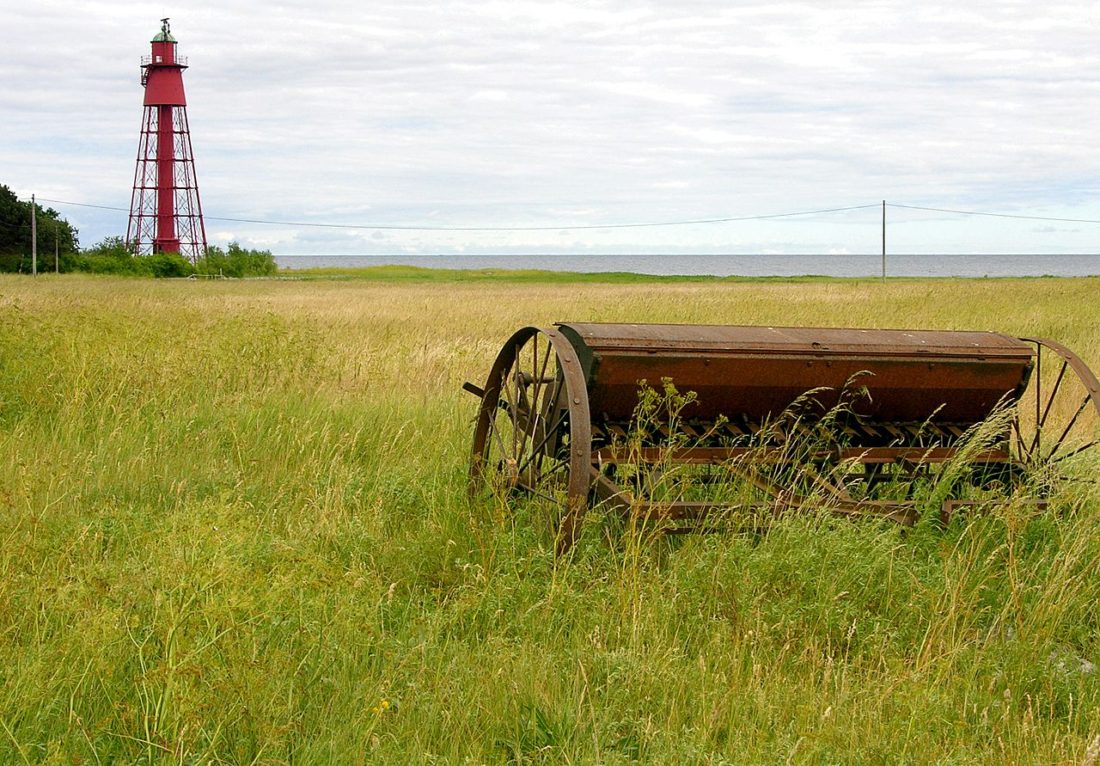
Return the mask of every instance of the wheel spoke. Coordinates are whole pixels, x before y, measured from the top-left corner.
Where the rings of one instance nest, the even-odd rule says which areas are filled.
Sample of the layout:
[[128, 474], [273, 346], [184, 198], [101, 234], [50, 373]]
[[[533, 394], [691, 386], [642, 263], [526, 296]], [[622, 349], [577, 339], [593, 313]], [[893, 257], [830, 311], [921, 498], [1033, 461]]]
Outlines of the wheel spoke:
[[[540, 391], [542, 384], [542, 379], [551, 354], [553, 349], [550, 344], [546, 343], [546, 354], [540, 366], [538, 352], [538, 335], [535, 335], [531, 343], [533, 349], [532, 370], [533, 375], [532, 390], [530, 398], [531, 408], [531, 414], [528, 419], [523, 432], [523, 442], [524, 448], [537, 437], [539, 420], [543, 418], [543, 408], [540, 403]], [[530, 457], [538, 448], [531, 450], [526, 459], [524, 465], [530, 462]]]
[[552, 466], [547, 471], [543, 471], [541, 475], [549, 476], [569, 468], [569, 461], [561, 458], [552, 458], [553, 462]]
[[[518, 486], [526, 491], [557, 503], [563, 502], [564, 498], [550, 496], [546, 491], [552, 488], [562, 488], [566, 486], [560, 482], [560, 475], [564, 471], [568, 472], [569, 464], [565, 461], [558, 460], [549, 470], [537, 473], [517, 482]], [[524, 477], [521, 471], [518, 476]]]
[[1029, 454], [1037, 448], [1041, 429], [1039, 429], [1041, 401], [1042, 381], [1042, 356], [1043, 350], [1041, 344], [1036, 343], [1036, 352], [1035, 395], [1035, 412], [1036, 434]]
[[509, 454], [500, 435], [495, 418], [490, 425], [490, 430], [493, 436], [495, 437], [502, 454], [502, 456]]
[[1087, 450], [1100, 445], [1100, 440], [1094, 440], [1094, 441], [1087, 443], [1068, 453], [1050, 461], [1053, 465], [1073, 457]]
[[1041, 420], [1039, 424], [1040, 427], [1044, 426], [1050, 413], [1051, 407], [1057, 397], [1057, 394], [1068, 368], [1068, 362], [1063, 361], [1061, 368], [1050, 394], [1047, 399], [1047, 403]]
[[[1070, 483], [1075, 483], [1095, 485], [1100, 485], [1100, 480], [1073, 476], [1065, 476], [1060, 480]], [[1059, 462], [1057, 460], [1052, 462]], [[1059, 458], [1060, 460], [1065, 458]]]
[[532, 361], [531, 365], [532, 377], [531, 385], [532, 389], [529, 397], [526, 392], [527, 382], [524, 381], [525, 397], [529, 398], [528, 405], [530, 413], [524, 426], [522, 437], [522, 443], [526, 446], [537, 423], [539, 418], [538, 393], [539, 384], [537, 376], [538, 366], [538, 334], [531, 338], [530, 344], [532, 352]]
[[561, 498], [555, 498], [545, 493], [526, 484], [522, 484], [521, 487], [530, 494], [541, 498], [555, 504], [561, 503]]
[[[542, 389], [543, 385], [546, 381], [545, 375], [551, 357], [553, 353], [553, 349], [551, 345], [547, 343], [545, 354], [535, 382], [534, 400], [541, 416], [545, 409], [544, 405], [540, 403], [540, 396], [544, 396]], [[536, 437], [534, 430], [532, 433], [532, 439]]]
[[[540, 470], [547, 443], [557, 432], [563, 424], [568, 411], [563, 410], [559, 414], [557, 419], [550, 428], [545, 429], [537, 446], [532, 449], [531, 458], [535, 463], [535, 469]], [[546, 406], [547, 411], [553, 411], [559, 396], [562, 378], [559, 374], [555, 379], [555, 384]]]
[[1012, 420], [1012, 428], [1015, 432], [1017, 445], [1021, 461], [1024, 461], [1025, 459], [1030, 457], [1031, 453], [1025, 445], [1019, 418], [1018, 415]]
[[1058, 451], [1090, 401], [1091, 397], [1086, 395], [1072, 417], [1063, 430], [1054, 446], [1048, 454], [1047, 458], [1052, 458]]
[[526, 457], [525, 461], [521, 467], [521, 471], [525, 468], [534, 460], [539, 456], [544, 455], [543, 448], [551, 437], [564, 422], [568, 413], [563, 410], [561, 415], [550, 429], [547, 429], [545, 434], [538, 445], [534, 446], [530, 454]]
[[509, 454], [515, 455], [517, 451], [517, 432], [519, 427], [520, 409], [517, 402], [518, 396], [514, 398], [511, 394], [511, 385], [513, 381], [514, 371], [513, 367], [509, 367], [509, 369], [505, 371], [502, 383], [502, 393], [510, 409], [509, 412], [512, 424], [512, 448]]
[[1045, 407], [1040, 418], [1039, 413], [1040, 405], [1038, 389], [1036, 396], [1036, 411], [1037, 417], [1035, 434], [1029, 452], [1033, 452], [1040, 444], [1041, 436], [1052, 407], [1057, 397], [1058, 392], [1068, 366], [1067, 362], [1063, 361], [1060, 371], [1050, 393], [1047, 397]]
[[517, 423], [520, 417], [517, 405], [511, 401], [511, 397], [509, 393], [509, 386], [505, 384], [504, 389], [507, 406], [506, 411], [508, 415], [508, 424], [510, 428], [510, 447], [502, 446], [502, 453], [509, 456], [514, 457], [517, 452], [516, 434], [517, 428]]

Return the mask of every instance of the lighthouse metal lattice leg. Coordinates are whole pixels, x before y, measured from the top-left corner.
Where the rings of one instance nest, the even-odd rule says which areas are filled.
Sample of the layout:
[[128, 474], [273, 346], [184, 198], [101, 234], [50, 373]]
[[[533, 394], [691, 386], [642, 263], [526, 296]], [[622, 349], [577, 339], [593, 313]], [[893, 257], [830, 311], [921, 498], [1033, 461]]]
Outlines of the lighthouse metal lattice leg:
[[[146, 255], [161, 251], [177, 252], [194, 262], [204, 255], [206, 248], [206, 235], [194, 164], [189, 127], [185, 107], [149, 107], [145, 108], [138, 148], [127, 237], [127, 242], [137, 255]], [[166, 129], [161, 131], [162, 118]]]

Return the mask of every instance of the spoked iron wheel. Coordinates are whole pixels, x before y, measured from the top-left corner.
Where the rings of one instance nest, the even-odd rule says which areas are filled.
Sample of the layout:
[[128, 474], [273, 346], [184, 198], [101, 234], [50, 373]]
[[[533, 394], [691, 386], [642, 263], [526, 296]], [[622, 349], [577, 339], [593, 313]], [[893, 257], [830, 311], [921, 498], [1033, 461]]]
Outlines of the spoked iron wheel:
[[586, 385], [578, 358], [571, 344], [558, 331], [528, 327], [516, 332], [501, 350], [489, 374], [482, 396], [472, 447], [470, 491], [475, 496], [487, 490], [498, 498], [523, 498], [548, 504], [560, 521], [557, 533], [557, 547], [559, 554], [571, 548], [587, 505], [591, 466], [591, 433]]
[[1085, 478], [1072, 475], [1071, 469], [1074, 463], [1092, 454], [1100, 444], [1100, 382], [1079, 357], [1062, 345], [1046, 339], [1023, 338], [1036, 347], [1035, 365], [1028, 385], [1018, 402], [1010, 436], [1014, 460], [1023, 471], [1048, 483], [1058, 478]]

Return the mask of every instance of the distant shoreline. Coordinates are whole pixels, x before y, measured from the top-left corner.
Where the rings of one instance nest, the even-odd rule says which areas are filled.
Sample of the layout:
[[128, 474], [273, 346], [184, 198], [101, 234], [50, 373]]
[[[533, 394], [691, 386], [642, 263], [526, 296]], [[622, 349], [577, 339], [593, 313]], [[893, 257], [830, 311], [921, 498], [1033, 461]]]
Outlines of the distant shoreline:
[[[555, 275], [574, 274], [610, 274], [657, 278], [810, 278], [881, 279], [882, 267], [881, 255], [708, 255], [704, 254], [686, 255], [554, 255], [540, 254], [518, 255], [480, 255], [275, 255], [281, 272], [344, 274], [379, 268], [468, 272], [536, 272]], [[929, 278], [1064, 277], [1100, 276], [1100, 254], [1043, 255], [1031, 254], [925, 255], [893, 255], [887, 254], [887, 277]]]
[[[380, 265], [357, 267], [321, 267], [297, 269], [281, 268], [275, 280], [332, 280], [430, 283], [481, 282], [552, 283], [589, 283], [642, 284], [665, 283], [677, 284], [834, 282], [839, 283], [860, 283], [878, 281], [880, 276], [837, 276], [816, 274], [759, 276], [688, 274], [652, 274], [610, 271], [604, 272], [586, 272], [531, 269], [455, 269], [397, 265]], [[906, 282], [958, 280], [972, 281], [1001, 280], [1007, 281], [1063, 279], [1067, 280], [1098, 279], [1100, 275], [1080, 275], [921, 276], [887, 276], [890, 282]]]

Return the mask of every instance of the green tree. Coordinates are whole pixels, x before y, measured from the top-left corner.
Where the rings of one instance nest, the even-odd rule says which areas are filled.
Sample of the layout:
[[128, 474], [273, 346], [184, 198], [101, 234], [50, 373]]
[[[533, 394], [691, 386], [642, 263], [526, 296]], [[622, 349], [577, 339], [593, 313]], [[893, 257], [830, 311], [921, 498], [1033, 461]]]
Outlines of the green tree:
[[[31, 260], [32, 242], [31, 215], [31, 204], [20, 200], [6, 185], [0, 184], [0, 271], [30, 272], [32, 268]], [[52, 271], [54, 264], [53, 253], [56, 245], [59, 256], [59, 267], [63, 272], [75, 269], [78, 244], [75, 230], [55, 209], [38, 206], [36, 214], [40, 271]]]
[[6, 254], [20, 252], [25, 238], [29, 240], [29, 216], [24, 205], [6, 185], [0, 185], [0, 254]]

